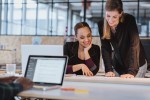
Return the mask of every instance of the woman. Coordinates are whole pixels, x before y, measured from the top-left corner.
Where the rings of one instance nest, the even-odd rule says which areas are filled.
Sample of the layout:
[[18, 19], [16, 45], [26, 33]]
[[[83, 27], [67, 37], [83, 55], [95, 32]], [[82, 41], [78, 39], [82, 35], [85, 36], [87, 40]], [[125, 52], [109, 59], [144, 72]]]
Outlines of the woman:
[[[104, 62], [105, 68], [105, 72], [106, 72], [105, 76], [110, 77], [119, 76], [123, 78], [129, 78], [140, 77], [144, 77], [145, 74], [147, 69], [147, 63], [146, 63], [144, 50], [139, 38], [139, 34], [136, 23], [135, 18], [131, 15], [123, 12], [123, 5], [121, 0], [107, 0], [106, 3], [105, 7], [106, 13], [104, 20], [99, 21], [98, 25], [99, 29], [100, 37], [102, 45], [102, 55]], [[112, 46], [114, 51], [113, 52], [113, 56], [112, 53]]]
[[95, 75], [98, 71], [99, 70], [100, 54], [100, 49], [98, 45], [96, 45], [92, 44], [92, 33], [91, 29], [87, 23], [85, 22], [79, 22], [81, 23], [77, 23], [74, 28], [76, 40], [78, 41], [74, 42], [66, 42], [64, 46], [64, 55], [67, 55], [69, 57], [67, 69], [66, 73], [69, 74], [73, 74], [82, 75], [91, 76]]

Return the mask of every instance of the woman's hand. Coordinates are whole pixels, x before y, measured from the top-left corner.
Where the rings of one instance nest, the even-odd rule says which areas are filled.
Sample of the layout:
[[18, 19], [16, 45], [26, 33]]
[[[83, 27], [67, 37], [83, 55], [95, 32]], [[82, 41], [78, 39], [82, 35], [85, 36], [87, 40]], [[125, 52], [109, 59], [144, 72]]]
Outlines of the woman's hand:
[[130, 74], [124, 74], [119, 77], [123, 78], [134, 78], [134, 76]]
[[77, 65], [73, 65], [73, 72], [80, 71], [78, 70], [82, 70], [83, 75], [89, 76], [93, 76], [93, 74], [85, 64], [75, 64]]
[[88, 53], [89, 49], [93, 46], [92, 45], [91, 43], [88, 47], [84, 48], [84, 54], [85, 60], [89, 59], [90, 58], [89, 51]]
[[83, 74], [83, 75], [88, 76], [93, 76], [93, 74], [85, 64], [82, 64], [81, 67]]
[[113, 72], [108, 72], [104, 75], [107, 77], [115, 77], [115, 73]]
[[89, 50], [92, 46], [92, 42], [88, 47], [84, 48], [84, 51], [85, 53], [89, 51]]

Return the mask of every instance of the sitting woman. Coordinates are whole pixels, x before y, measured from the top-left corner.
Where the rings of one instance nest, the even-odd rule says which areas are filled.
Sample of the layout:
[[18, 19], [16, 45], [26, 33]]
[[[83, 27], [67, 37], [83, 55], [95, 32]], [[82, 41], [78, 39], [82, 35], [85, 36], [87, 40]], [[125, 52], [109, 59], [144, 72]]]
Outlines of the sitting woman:
[[67, 55], [69, 57], [68, 64], [66, 72], [67, 74], [71, 74], [82, 75], [91, 76], [96, 75], [99, 69], [100, 55], [100, 47], [97, 45], [92, 44], [92, 33], [91, 29], [87, 23], [85, 22], [79, 22], [81, 23], [77, 23], [74, 28], [76, 40], [78, 41], [74, 42], [66, 42], [64, 46], [64, 55]]

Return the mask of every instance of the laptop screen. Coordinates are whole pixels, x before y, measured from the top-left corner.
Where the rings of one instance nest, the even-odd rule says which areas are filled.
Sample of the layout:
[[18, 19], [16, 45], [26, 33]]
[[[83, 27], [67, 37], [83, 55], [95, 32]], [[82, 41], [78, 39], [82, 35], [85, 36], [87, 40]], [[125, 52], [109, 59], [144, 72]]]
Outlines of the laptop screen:
[[28, 59], [27, 67], [26, 68], [25, 77], [31, 79], [33, 82], [43, 84], [56, 84], [61, 85], [64, 77], [66, 67], [67, 63], [67, 57], [65, 56], [46, 56], [30, 55]]

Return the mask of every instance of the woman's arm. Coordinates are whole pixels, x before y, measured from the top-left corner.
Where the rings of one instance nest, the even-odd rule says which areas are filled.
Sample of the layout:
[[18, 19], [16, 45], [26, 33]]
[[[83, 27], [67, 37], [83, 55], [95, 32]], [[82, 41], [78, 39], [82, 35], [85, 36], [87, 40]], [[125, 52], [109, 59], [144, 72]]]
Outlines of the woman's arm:
[[67, 72], [65, 73], [70, 74], [72, 74], [80, 70], [82, 70], [82, 75], [91, 76], [93, 76], [93, 74], [85, 64], [78, 64], [74, 65], [68, 65], [67, 68]]
[[74, 74], [74, 72], [76, 72], [80, 70], [81, 70], [84, 65], [85, 64], [77, 64], [73, 65], [68, 65], [67, 68], [66, 73], [69, 74]]
[[[69, 49], [70, 42], [66, 42], [64, 45], [63, 52], [64, 55], [68, 56], [69, 60], [68, 58], [68, 62], [69, 64], [70, 58], [70, 54], [69, 56], [70, 52], [69, 54], [70, 50], [70, 47]], [[66, 69], [66, 73], [69, 74], [73, 74], [74, 72], [73, 71], [73, 67], [72, 69], [73, 65], [70, 65], [68, 64]]]
[[130, 53], [130, 57], [129, 55], [130, 62], [129, 65], [128, 74], [134, 75], [134, 77], [137, 73], [139, 68], [139, 57], [140, 47], [140, 43], [138, 29], [136, 23], [135, 18], [132, 16], [128, 22], [129, 22], [128, 25], [129, 23], [128, 32], [129, 30], [130, 44], [130, 49], [129, 47], [130, 51], [129, 49]]
[[104, 63], [105, 67], [105, 71], [106, 73], [109, 72], [113, 72], [112, 65], [112, 50], [109, 40], [103, 39], [102, 40], [103, 32], [103, 20], [99, 22], [98, 25], [100, 37], [101, 43], [102, 56]]
[[75, 62], [76, 59], [71, 57], [74, 55], [72, 54], [74, 53], [72, 53], [70, 48], [72, 47], [74, 43], [72, 42], [68, 43], [67, 42], [64, 46], [64, 55], [66, 55], [70, 58], [69, 59], [66, 71], [67, 74], [73, 74], [78, 71], [81, 70], [82, 70], [82, 74], [88, 76], [93, 76], [93, 74], [88, 68], [85, 64], [75, 64], [76, 60]]
[[[85, 60], [86, 65], [87, 65], [91, 72], [92, 70], [94, 76], [95, 75], [96, 75], [99, 69], [100, 57], [100, 47], [97, 45], [93, 45], [91, 50], [90, 51], [89, 58]], [[90, 56], [90, 54], [91, 54], [91, 55]]]

